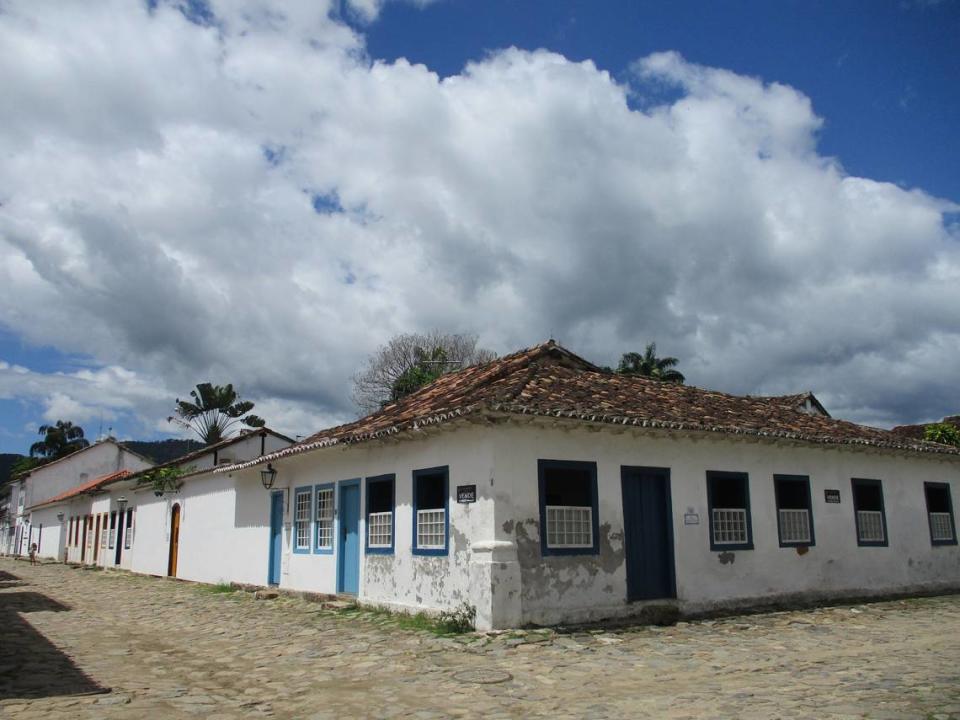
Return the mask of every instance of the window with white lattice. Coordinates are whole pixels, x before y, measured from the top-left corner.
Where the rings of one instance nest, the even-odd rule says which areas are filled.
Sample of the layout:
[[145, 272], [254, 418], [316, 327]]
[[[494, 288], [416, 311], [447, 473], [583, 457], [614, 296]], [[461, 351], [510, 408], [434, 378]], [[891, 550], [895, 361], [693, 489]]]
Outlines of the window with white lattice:
[[115, 510], [110, 513], [110, 523], [108, 543], [108, 547], [112, 550], [115, 546], [116, 536], [116, 530], [117, 514]]
[[385, 554], [392, 553], [394, 548], [394, 516], [395, 494], [395, 478], [393, 474], [366, 478], [366, 499], [367, 505], [366, 522], [367, 536], [366, 551], [371, 554]]
[[124, 549], [131, 549], [133, 538], [133, 519], [134, 513], [133, 509], [127, 509], [126, 526], [124, 532]]
[[950, 487], [947, 483], [936, 483], [928, 482], [924, 485], [931, 541], [932, 545], [957, 545], [957, 540], [951, 496]]
[[448, 551], [447, 516], [448, 502], [448, 469], [444, 467], [413, 471], [414, 524], [414, 542], [413, 553], [421, 555], [445, 555]]
[[805, 476], [787, 475], [774, 475], [774, 481], [780, 547], [814, 546], [814, 535], [809, 477]]
[[293, 549], [294, 553], [310, 553], [311, 516], [312, 512], [312, 488], [296, 488], [294, 496]]
[[545, 460], [539, 460], [538, 465], [541, 525], [541, 550], [543, 554], [593, 554], [598, 552], [597, 525], [597, 493], [596, 464], [592, 462]]
[[332, 553], [333, 549], [334, 525], [334, 487], [331, 485], [316, 486], [315, 501], [315, 548], [318, 553]]
[[707, 471], [707, 484], [711, 549], [720, 551], [753, 549], [752, 531], [749, 498], [749, 481], [747, 473], [733, 472]]
[[852, 482], [852, 494], [858, 545], [863, 546], [886, 546], [888, 542], [881, 480], [854, 478]]

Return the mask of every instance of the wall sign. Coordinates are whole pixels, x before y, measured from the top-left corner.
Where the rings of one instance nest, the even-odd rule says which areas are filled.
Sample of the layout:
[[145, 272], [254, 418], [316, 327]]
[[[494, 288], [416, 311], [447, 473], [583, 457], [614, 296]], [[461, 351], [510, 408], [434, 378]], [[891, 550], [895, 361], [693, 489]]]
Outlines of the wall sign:
[[700, 525], [700, 519], [699, 514], [695, 513], [688, 513], [690, 512], [684, 514], [684, 525]]
[[841, 502], [840, 491], [839, 489], [824, 489], [825, 503], [831, 503], [838, 504]]
[[457, 502], [463, 504], [473, 503], [476, 502], [477, 496], [476, 489], [476, 485], [461, 485], [456, 487], [457, 497]]

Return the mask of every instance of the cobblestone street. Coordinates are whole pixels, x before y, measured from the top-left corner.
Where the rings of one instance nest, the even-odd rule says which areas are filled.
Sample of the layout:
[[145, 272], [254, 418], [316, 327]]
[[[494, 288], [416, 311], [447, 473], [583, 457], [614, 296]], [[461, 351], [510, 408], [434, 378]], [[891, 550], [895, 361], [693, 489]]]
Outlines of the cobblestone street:
[[214, 592], [211, 588], [147, 577], [0, 560], [0, 716], [18, 718], [156, 718], [205, 717], [211, 720], [273, 716], [286, 718], [609, 717], [960, 718], [960, 596], [912, 600], [729, 618], [667, 627], [582, 632], [524, 631], [491, 636], [438, 637], [426, 631], [402, 628], [386, 614], [328, 609], [295, 597], [260, 600], [245, 592]]

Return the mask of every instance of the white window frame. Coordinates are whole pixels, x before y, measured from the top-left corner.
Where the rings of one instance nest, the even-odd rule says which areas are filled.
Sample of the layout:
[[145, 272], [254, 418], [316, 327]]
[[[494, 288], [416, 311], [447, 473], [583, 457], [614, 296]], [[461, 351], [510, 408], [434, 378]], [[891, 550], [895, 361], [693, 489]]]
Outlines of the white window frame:
[[[749, 543], [749, 533], [747, 523], [747, 508], [712, 508], [713, 544], [718, 546], [731, 545], [743, 545]], [[732, 534], [736, 532], [736, 537]]]
[[[865, 543], [881, 543], [886, 542], [883, 513], [882, 511], [870, 510], [857, 510], [857, 528], [859, 541]], [[879, 529], [879, 533], [870, 534], [869, 531], [874, 529], [874, 525]]]
[[545, 507], [546, 526], [546, 547], [550, 549], [580, 549], [593, 547], [593, 506], [553, 506], [549, 505]]
[[[810, 516], [810, 510], [803, 508], [782, 508], [778, 510], [779, 516], [780, 540], [781, 544], [809, 544], [812, 540]], [[790, 534], [798, 530], [800, 534]]]
[[292, 550], [297, 553], [309, 553], [311, 549], [311, 521], [313, 513], [313, 496], [312, 487], [295, 489], [293, 508], [293, 530], [291, 540]]
[[[314, 542], [316, 551], [323, 551], [332, 552], [334, 537], [334, 486], [315, 487], [314, 508], [316, 521]], [[320, 542], [322, 537], [325, 542]]]
[[383, 511], [368, 514], [367, 523], [367, 547], [373, 549], [387, 549], [393, 546], [393, 511]]
[[446, 510], [442, 508], [417, 510], [417, 548], [428, 550], [443, 550], [446, 546]]

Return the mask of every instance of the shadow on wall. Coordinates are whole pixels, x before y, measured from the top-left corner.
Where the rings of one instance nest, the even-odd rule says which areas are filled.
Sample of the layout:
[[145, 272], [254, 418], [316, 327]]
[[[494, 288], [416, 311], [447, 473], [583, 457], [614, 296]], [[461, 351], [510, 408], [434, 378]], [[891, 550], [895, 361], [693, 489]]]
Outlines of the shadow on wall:
[[21, 615], [33, 612], [65, 612], [70, 608], [40, 593], [32, 592], [6, 592], [8, 588], [24, 585], [17, 576], [3, 572], [0, 576], [0, 647], [4, 648], [0, 661], [0, 699], [27, 699], [80, 694], [101, 693], [110, 691], [91, 679], [74, 664], [71, 659], [28, 623]]

